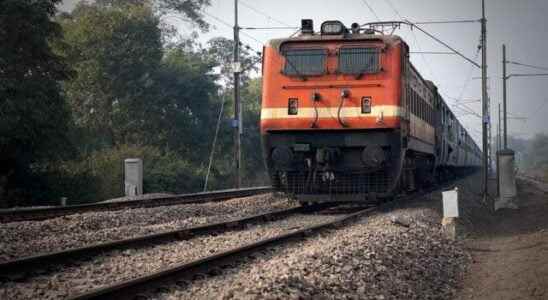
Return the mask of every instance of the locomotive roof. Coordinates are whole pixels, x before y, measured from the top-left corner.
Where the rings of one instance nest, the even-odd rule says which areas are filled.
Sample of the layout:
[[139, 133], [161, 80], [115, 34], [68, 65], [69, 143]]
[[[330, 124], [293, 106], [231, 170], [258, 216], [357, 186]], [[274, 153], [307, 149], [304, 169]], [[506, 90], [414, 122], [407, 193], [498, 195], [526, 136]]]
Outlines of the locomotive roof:
[[279, 48], [284, 44], [288, 42], [327, 42], [350, 41], [380, 41], [384, 43], [392, 45], [403, 40], [397, 35], [366, 34], [354, 34], [332, 35], [308, 34], [304, 34], [294, 37], [286, 38], [272, 39], [267, 42], [267, 46], [270, 46], [277, 49], [279, 52]]

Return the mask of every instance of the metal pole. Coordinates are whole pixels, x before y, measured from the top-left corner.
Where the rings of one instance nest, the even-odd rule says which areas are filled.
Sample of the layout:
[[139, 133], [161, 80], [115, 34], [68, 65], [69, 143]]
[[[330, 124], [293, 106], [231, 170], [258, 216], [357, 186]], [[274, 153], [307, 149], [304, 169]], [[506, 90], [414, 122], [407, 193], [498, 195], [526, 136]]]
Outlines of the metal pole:
[[482, 135], [483, 141], [482, 145], [483, 151], [483, 166], [482, 170], [483, 184], [482, 189], [483, 187], [483, 199], [485, 203], [487, 203], [488, 197], [488, 140], [488, 132], [487, 134], [489, 120], [488, 111], [487, 86], [487, 53], [486, 48], [487, 44], [486, 33], [485, 1], [486, 0], [482, 0], [481, 38], [482, 60], [482, 120]]
[[497, 145], [496, 161], [497, 179], [497, 195], [500, 195], [500, 178], [499, 161], [499, 157], [498, 153], [501, 149], [501, 138], [502, 140], [501, 131], [501, 105], [499, 101], [498, 108], [498, 116]]
[[499, 102], [498, 109], [498, 140], [497, 149], [498, 151], [502, 150], [502, 136], [501, 132], [502, 126], [501, 127], [502, 119], [501, 109], [501, 105]]
[[502, 47], [503, 55], [503, 114], [504, 124], [503, 128], [504, 136], [504, 149], [507, 149], [507, 83], [506, 66], [507, 62], [506, 57], [506, 47], [504, 43]]
[[236, 180], [235, 184], [236, 188], [240, 188], [241, 184], [240, 170], [241, 166], [241, 141], [240, 136], [241, 132], [240, 115], [240, 89], [239, 91], [240, 73], [241, 69], [239, 59], [239, 31], [240, 29], [238, 23], [238, 0], [234, 0], [234, 5], [234, 57], [233, 61], [234, 83], [234, 118], [233, 122], [234, 132], [234, 141], [235, 147], [234, 151], [235, 169], [235, 174]]

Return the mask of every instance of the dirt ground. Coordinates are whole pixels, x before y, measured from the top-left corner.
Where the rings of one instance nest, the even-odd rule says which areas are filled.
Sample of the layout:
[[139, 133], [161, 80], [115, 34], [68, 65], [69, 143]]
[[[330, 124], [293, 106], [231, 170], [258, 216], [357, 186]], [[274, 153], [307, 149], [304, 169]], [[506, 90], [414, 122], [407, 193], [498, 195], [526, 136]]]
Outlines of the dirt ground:
[[462, 289], [457, 299], [548, 299], [548, 185], [540, 185], [535, 183], [518, 180], [518, 203], [521, 207], [516, 210], [500, 210], [493, 215], [473, 224], [471, 234], [465, 241], [466, 246], [472, 255], [473, 261], [466, 275]]

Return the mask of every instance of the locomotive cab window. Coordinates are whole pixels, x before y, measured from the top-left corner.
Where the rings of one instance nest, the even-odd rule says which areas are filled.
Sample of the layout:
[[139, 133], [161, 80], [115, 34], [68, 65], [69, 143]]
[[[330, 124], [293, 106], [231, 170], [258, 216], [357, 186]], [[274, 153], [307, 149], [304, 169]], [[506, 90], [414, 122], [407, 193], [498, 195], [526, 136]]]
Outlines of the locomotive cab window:
[[342, 48], [339, 50], [338, 73], [358, 75], [365, 74], [371, 74], [376, 73], [380, 71], [380, 48]]
[[321, 75], [325, 74], [327, 54], [327, 50], [323, 49], [288, 49], [283, 51], [283, 54], [285, 58], [285, 63], [283, 71], [283, 74], [290, 76], [304, 76]]

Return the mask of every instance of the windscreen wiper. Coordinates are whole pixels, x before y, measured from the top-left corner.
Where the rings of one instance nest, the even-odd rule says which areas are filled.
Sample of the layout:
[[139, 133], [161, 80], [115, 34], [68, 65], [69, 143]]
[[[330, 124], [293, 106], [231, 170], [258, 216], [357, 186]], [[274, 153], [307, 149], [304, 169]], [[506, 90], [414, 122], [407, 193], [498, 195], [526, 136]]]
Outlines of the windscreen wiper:
[[306, 81], [307, 79], [306, 75], [302, 74], [288, 58], [286, 55], [286, 63], [290, 64], [289, 65], [295, 72], [298, 77], [302, 78], [303, 81]]

